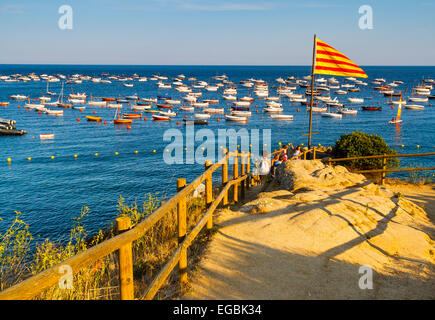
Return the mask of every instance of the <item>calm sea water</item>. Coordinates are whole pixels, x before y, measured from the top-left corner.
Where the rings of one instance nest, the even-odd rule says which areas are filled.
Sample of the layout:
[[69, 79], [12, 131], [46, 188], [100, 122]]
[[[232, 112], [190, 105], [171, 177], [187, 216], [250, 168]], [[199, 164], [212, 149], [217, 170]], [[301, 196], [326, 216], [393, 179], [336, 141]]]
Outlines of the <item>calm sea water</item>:
[[[9, 107], [0, 107], [0, 118], [17, 120], [17, 128], [27, 130], [27, 135], [16, 137], [0, 137], [0, 216], [4, 219], [0, 224], [0, 233], [11, 222], [15, 211], [20, 211], [24, 220], [29, 223], [31, 232], [41, 238], [62, 239], [68, 232], [72, 224], [72, 218], [79, 215], [82, 207], [87, 206], [91, 209], [85, 221], [86, 227], [93, 232], [109, 225], [117, 214], [117, 204], [121, 194], [128, 203], [141, 203], [147, 193], [158, 193], [170, 196], [175, 193], [176, 179], [183, 177], [190, 181], [204, 170], [201, 164], [168, 165], [163, 162], [163, 154], [168, 142], [163, 142], [163, 133], [170, 128], [184, 129], [182, 125], [177, 126], [175, 122], [181, 121], [186, 113], [181, 112], [171, 122], [152, 122], [150, 114], [146, 114], [148, 120], [135, 120], [130, 130], [111, 124], [115, 110], [92, 106], [81, 112], [71, 109], [64, 109], [64, 116], [56, 117], [24, 110], [22, 101], [13, 101], [8, 98], [14, 94], [22, 94], [37, 98], [46, 92], [46, 81], [41, 82], [13, 83], [0, 82], [0, 101], [10, 101]], [[358, 130], [368, 133], [381, 134], [388, 144], [401, 153], [433, 152], [435, 144], [435, 107], [426, 102], [424, 111], [402, 110], [403, 125], [399, 126], [389, 125], [388, 121], [396, 115], [397, 109], [386, 104], [386, 98], [373, 91], [370, 85], [362, 88], [361, 92], [348, 95], [356, 97], [371, 97], [365, 104], [384, 106], [382, 112], [359, 111], [358, 116], [345, 116], [340, 120], [313, 115], [313, 131], [320, 133], [313, 136], [313, 144], [332, 145], [342, 134]], [[226, 74], [234, 83], [251, 78], [266, 80], [272, 87], [277, 85], [276, 78], [301, 77], [310, 74], [310, 66], [128, 66], [0, 65], [0, 74], [74, 74], [100, 76], [104, 71], [110, 74], [129, 76], [136, 74], [148, 77], [156, 73], [170, 78], [182, 74], [191, 77], [210, 82], [215, 75]], [[307, 137], [301, 134], [308, 132], [308, 114], [301, 105], [284, 102], [284, 114], [294, 114], [294, 121], [276, 121], [261, 112], [265, 101], [257, 98], [254, 102], [260, 112], [254, 112], [247, 125], [224, 122], [222, 115], [212, 115], [207, 127], [215, 132], [223, 128], [272, 129], [272, 144], [277, 147], [279, 142], [291, 142], [295, 145], [307, 142]], [[158, 90], [155, 81], [134, 82], [134, 87], [128, 88], [115, 80], [110, 84], [93, 83], [89, 81], [82, 84], [65, 85], [64, 95], [74, 92], [85, 92], [96, 97], [113, 97], [136, 94], [143, 98], [166, 94], [178, 100], [182, 95], [174, 90], [162, 89]], [[370, 81], [375, 78], [384, 78], [389, 82], [397, 79], [405, 82], [396, 89], [409, 91], [424, 78], [435, 78], [435, 67], [364, 67]], [[434, 158], [402, 159], [402, 165], [433, 166]], [[201, 99], [220, 99], [219, 107], [229, 108], [219, 93], [203, 91]], [[84, 115], [92, 115], [93, 111], [107, 121], [107, 125], [87, 122]], [[41, 141], [38, 134], [55, 133], [55, 139], [51, 141]], [[61, 83], [50, 83], [50, 91], [60, 93]], [[247, 88], [239, 87], [238, 97], [247, 95]], [[9, 157], [13, 160], [10, 166], [5, 160]], [[346, 101], [347, 96], [339, 96], [340, 100]], [[130, 111], [125, 106], [122, 111]], [[276, 94], [272, 88], [271, 95]]]

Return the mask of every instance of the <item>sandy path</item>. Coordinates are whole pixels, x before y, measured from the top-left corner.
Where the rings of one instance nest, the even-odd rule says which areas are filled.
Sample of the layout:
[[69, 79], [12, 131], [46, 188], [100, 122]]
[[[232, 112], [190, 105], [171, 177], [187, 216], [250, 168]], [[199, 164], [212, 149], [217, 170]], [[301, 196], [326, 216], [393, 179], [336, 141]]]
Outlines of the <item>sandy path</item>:
[[[184, 299], [386, 299], [435, 299], [435, 273], [432, 240], [426, 235], [433, 235], [435, 190], [432, 185], [419, 188], [407, 186], [395, 186], [390, 189], [394, 192], [400, 192], [417, 203], [423, 203], [431, 217], [425, 217], [406, 226], [406, 219], [411, 218], [405, 213], [398, 214], [397, 208], [378, 218], [376, 212], [367, 220], [375, 220], [373, 229], [362, 220], [360, 225], [351, 223], [350, 227], [343, 220], [350, 221], [350, 217], [342, 213], [346, 201], [354, 202], [361, 189], [346, 191], [332, 202], [330, 197], [301, 205], [295, 205], [287, 191], [270, 192], [264, 199], [272, 201], [274, 210], [263, 214], [254, 215], [247, 212], [224, 210], [217, 219], [220, 228], [210, 245], [197, 273], [192, 276], [191, 289]], [[360, 289], [359, 284], [362, 275], [359, 271], [362, 264], [373, 267], [373, 289]], [[413, 238], [406, 250], [397, 247], [403, 246], [403, 242], [394, 243], [395, 236]], [[379, 203], [392, 200], [380, 198]], [[333, 231], [325, 234], [329, 227]], [[358, 207], [349, 208], [350, 212]]]

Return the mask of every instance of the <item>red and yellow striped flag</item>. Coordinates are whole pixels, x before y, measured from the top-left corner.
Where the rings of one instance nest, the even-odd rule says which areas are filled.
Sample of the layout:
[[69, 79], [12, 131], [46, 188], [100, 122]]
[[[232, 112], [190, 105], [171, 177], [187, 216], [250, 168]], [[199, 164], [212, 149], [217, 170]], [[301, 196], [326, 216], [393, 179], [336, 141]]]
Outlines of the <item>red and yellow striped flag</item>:
[[315, 63], [314, 74], [321, 74], [341, 76], [357, 77], [361, 77], [366, 78], [368, 77], [363, 70], [348, 58], [344, 55], [335, 49], [331, 46], [320, 40], [316, 38], [316, 56]]

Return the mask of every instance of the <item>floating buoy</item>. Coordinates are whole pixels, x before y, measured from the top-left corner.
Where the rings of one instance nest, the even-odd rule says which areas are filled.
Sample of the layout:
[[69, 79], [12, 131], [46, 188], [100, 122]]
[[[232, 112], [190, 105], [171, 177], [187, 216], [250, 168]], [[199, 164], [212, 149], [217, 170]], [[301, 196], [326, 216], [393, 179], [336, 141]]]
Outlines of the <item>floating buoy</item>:
[[297, 108], [297, 112], [299, 112], [299, 108]]
[[127, 130], [130, 130], [131, 127], [129, 126], [127, 126]]
[[51, 155], [51, 159], [54, 159], [56, 157], [52, 156]]
[[138, 154], [138, 151], [136, 149], [135, 154]]
[[104, 121], [105, 126], [107, 123], [107, 121]]
[[118, 155], [120, 153], [116, 152], [115, 151], [115, 155]]
[[220, 122], [220, 120], [221, 119], [217, 118], [217, 122]]
[[403, 148], [404, 146], [402, 143], [401, 147]]
[[145, 122], [147, 119], [147, 117], [144, 117]]
[[31, 161], [31, 157], [28, 157], [27, 160], [30, 161]]
[[417, 148], [420, 148], [420, 145], [417, 145]]
[[7, 158], [7, 162], [10, 163], [11, 163], [11, 158]]
[[98, 153], [93, 154], [97, 157], [98, 155]]
[[81, 121], [80, 120], [80, 118], [77, 118], [77, 122]]
[[74, 154], [74, 158], [77, 158], [77, 154]]
[[153, 153], [156, 153], [156, 150], [153, 150]]
[[176, 124], [179, 125], [179, 121], [178, 120]]

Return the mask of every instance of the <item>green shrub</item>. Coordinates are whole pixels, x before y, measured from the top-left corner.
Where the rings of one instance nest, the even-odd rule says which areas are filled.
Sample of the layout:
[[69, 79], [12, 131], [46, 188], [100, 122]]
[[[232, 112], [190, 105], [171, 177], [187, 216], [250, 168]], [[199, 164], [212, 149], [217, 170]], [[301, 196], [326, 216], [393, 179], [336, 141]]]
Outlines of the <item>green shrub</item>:
[[[397, 154], [397, 152], [388, 146], [381, 136], [373, 134], [370, 135], [359, 131], [355, 131], [350, 134], [345, 134], [341, 136], [339, 140], [337, 140], [332, 150], [332, 154], [333, 158], [342, 158], [366, 156], [389, 154], [387, 155]], [[382, 169], [382, 158], [378, 159], [368, 159], [352, 160], [339, 163], [347, 167], [352, 170], [361, 170]], [[386, 164], [387, 168], [390, 168], [399, 166], [399, 160], [396, 158], [388, 158]]]

